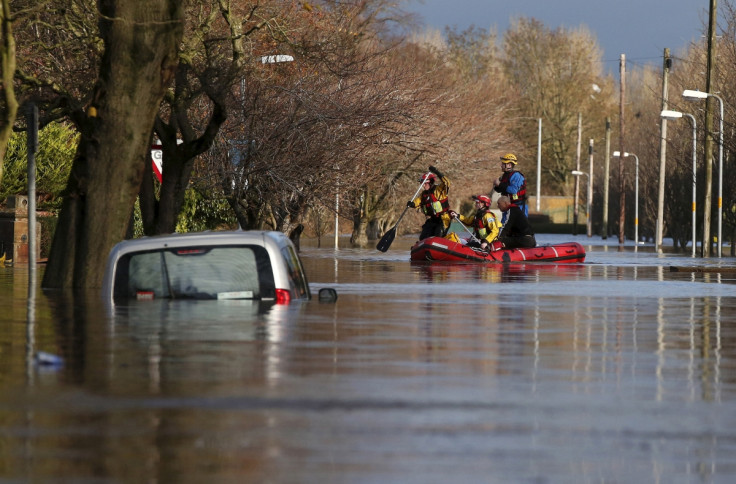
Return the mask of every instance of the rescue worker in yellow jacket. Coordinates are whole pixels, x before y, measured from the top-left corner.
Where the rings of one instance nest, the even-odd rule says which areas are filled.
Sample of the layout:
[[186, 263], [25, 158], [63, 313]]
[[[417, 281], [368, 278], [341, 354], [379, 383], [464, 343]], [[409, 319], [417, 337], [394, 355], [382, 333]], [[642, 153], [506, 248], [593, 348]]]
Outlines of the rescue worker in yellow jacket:
[[448, 197], [450, 185], [449, 179], [442, 174], [433, 166], [429, 166], [429, 172], [422, 176], [420, 181], [424, 181], [423, 190], [418, 197], [407, 202], [407, 206], [411, 208], [421, 208], [427, 218], [423, 226], [419, 239], [421, 240], [433, 236], [441, 237], [445, 235], [450, 225], [451, 221], [449, 213], [449, 201]]
[[450, 216], [457, 219], [464, 224], [470, 226], [473, 230], [473, 234], [477, 240], [469, 240], [467, 245], [479, 247], [484, 250], [488, 250], [492, 247], [491, 243], [496, 239], [499, 233], [499, 226], [495, 214], [490, 210], [491, 202], [490, 196], [482, 195], [473, 195], [471, 198], [475, 201], [476, 211], [474, 215], [470, 217], [466, 217], [451, 210]]

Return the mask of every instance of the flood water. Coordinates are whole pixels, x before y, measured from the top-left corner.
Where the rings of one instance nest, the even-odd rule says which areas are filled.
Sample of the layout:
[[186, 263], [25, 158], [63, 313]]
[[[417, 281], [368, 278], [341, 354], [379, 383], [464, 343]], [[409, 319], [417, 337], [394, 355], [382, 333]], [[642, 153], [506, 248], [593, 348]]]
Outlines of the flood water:
[[[0, 481], [29, 482], [489, 483], [736, 483], [736, 272], [671, 271], [670, 266], [736, 268], [735, 259], [693, 259], [683, 254], [657, 254], [649, 247], [619, 249], [615, 240], [540, 234], [539, 244], [578, 240], [588, 252], [585, 264], [451, 265], [411, 264], [407, 256], [412, 238], [397, 238], [389, 251], [303, 247], [301, 254], [315, 296], [311, 302], [280, 306], [208, 301], [141, 302], [108, 314], [94, 299], [74, 300], [39, 291], [29, 313], [26, 268], [0, 268]], [[315, 293], [322, 287], [334, 287], [340, 296], [335, 303], [319, 303]]]

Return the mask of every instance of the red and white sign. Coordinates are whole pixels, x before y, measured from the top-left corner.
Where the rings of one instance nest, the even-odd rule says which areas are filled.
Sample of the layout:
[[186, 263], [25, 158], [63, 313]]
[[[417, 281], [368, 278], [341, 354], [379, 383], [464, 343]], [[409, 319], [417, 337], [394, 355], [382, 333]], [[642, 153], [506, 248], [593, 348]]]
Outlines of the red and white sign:
[[162, 146], [159, 144], [155, 144], [151, 146], [152, 169], [157, 178], [160, 184], [162, 181]]

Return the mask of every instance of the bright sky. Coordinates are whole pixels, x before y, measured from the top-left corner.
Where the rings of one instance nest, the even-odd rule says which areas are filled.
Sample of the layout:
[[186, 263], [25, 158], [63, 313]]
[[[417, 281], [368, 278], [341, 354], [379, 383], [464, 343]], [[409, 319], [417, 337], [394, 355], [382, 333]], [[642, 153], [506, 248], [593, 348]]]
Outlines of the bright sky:
[[426, 26], [433, 27], [443, 31], [445, 26], [456, 27], [459, 32], [472, 25], [486, 29], [495, 28], [501, 36], [509, 24], [509, 19], [522, 16], [536, 18], [552, 29], [559, 27], [575, 28], [584, 24], [596, 38], [603, 51], [606, 71], [617, 71], [620, 54], [626, 54], [627, 64], [650, 64], [661, 65], [664, 48], [669, 48], [672, 55], [676, 57], [693, 41], [699, 40], [707, 25], [709, 0], [407, 0], [406, 9], [419, 15]]

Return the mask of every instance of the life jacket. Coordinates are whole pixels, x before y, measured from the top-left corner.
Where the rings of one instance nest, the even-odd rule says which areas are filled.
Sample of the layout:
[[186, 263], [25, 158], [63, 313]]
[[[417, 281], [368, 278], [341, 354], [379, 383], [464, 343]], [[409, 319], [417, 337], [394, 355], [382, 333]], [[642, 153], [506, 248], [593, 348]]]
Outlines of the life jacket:
[[442, 199], [438, 199], [433, 190], [427, 190], [422, 193], [421, 200], [421, 207], [425, 215], [430, 216], [435, 216], [447, 212], [449, 209], [449, 201], [447, 196]]
[[461, 240], [459, 236], [454, 232], [449, 232], [444, 238], [456, 243], [461, 243]]
[[[523, 204], [527, 200], [526, 179], [525, 175], [521, 172], [519, 172], [523, 178], [523, 182], [520, 188], [516, 194], [512, 194], [505, 192], [501, 195], [505, 195], [509, 197], [512, 203], [516, 203]], [[514, 170], [509, 172], [504, 172], [500, 178], [500, 183], [510, 183], [510, 179], [513, 173], [518, 171]]]
[[491, 210], [487, 209], [483, 209], [476, 212], [473, 225], [475, 229], [476, 234], [479, 239], [484, 240], [488, 236], [490, 232], [485, 225], [483, 218], [484, 213], [491, 213], [494, 218], [494, 224], [495, 222], [495, 216]]

